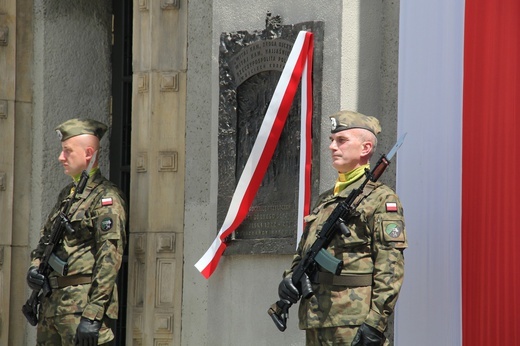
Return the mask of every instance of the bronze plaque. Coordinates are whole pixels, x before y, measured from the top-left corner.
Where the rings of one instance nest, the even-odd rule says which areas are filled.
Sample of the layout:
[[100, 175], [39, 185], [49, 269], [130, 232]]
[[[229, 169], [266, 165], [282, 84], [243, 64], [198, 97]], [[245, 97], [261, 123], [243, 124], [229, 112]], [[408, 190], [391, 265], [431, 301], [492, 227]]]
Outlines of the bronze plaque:
[[[319, 143], [321, 108], [321, 79], [323, 28], [323, 22], [307, 22], [293, 25], [269, 26], [263, 31], [225, 33], [221, 34], [219, 59], [220, 79], [219, 127], [219, 180], [218, 217], [219, 227], [223, 223], [235, 189], [252, 149], [270, 101], [298, 33], [302, 30], [309, 30], [314, 33], [313, 96], [313, 162], [319, 162]], [[300, 90], [295, 97], [281, 136], [266, 173], [246, 218], [230, 238], [226, 254], [243, 253], [293, 253], [295, 249], [297, 224], [300, 132]], [[312, 193], [315, 198], [318, 191], [319, 173], [319, 166], [314, 163], [312, 171]]]

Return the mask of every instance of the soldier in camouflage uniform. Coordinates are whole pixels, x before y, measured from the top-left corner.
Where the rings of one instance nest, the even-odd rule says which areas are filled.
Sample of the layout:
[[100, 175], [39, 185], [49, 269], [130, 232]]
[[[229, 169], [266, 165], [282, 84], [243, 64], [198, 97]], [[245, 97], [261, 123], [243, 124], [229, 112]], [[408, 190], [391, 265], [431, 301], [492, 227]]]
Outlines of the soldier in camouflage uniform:
[[[394, 309], [403, 280], [404, 270], [403, 252], [407, 244], [402, 206], [395, 192], [384, 184], [368, 182], [354, 217], [347, 224], [352, 236], [347, 237], [339, 231], [327, 249], [334, 256], [343, 261], [343, 268], [340, 275], [334, 275], [320, 268], [315, 276], [310, 278], [314, 295], [308, 299], [302, 298], [299, 309], [299, 328], [306, 330], [306, 345], [341, 345], [364, 346], [389, 345], [384, 335], [389, 317]], [[317, 233], [339, 202], [346, 198], [352, 190], [358, 188], [365, 179], [365, 172], [377, 144], [376, 135], [382, 130], [376, 118], [349, 111], [342, 111], [331, 116], [332, 127], [330, 148], [334, 167], [339, 173], [335, 187], [321, 195], [310, 215], [305, 217], [306, 227], [293, 260], [291, 268], [296, 266], [315, 241]], [[301, 296], [290, 279], [292, 270], [287, 270], [279, 287], [279, 297], [295, 304]]]
[[[93, 120], [72, 119], [55, 128], [61, 140], [62, 150], [59, 159], [63, 166], [66, 174], [75, 180], [63, 189], [41, 232], [41, 237], [36, 249], [31, 252], [32, 263], [27, 275], [28, 285], [35, 290], [40, 290], [47, 279], [53, 291], [50, 296], [42, 299], [38, 318], [37, 337], [37, 345], [88, 345], [107, 344], [115, 337], [109, 325], [118, 315], [118, 302], [116, 280], [121, 265], [126, 239], [126, 207], [122, 192], [112, 183], [103, 177], [98, 167], [96, 158], [100, 140], [107, 129], [106, 125]], [[86, 169], [92, 159], [94, 161], [86, 187], [82, 194], [77, 194], [71, 207], [69, 216], [74, 232], [65, 231], [64, 238], [53, 254], [54, 258], [53, 272], [46, 278], [38, 272], [39, 262], [44, 252], [45, 245], [49, 238], [52, 226], [61, 209], [71, 197], [82, 172]], [[65, 265], [69, 268], [64, 274], [63, 270]]]

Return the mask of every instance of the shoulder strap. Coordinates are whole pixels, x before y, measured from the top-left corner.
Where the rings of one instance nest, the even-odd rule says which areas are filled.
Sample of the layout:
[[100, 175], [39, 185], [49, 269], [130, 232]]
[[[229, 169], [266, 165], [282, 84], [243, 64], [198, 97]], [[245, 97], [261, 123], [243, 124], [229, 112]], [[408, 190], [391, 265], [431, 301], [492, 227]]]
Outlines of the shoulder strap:
[[355, 205], [359, 205], [361, 201], [373, 192], [380, 184], [381, 183], [373, 182], [369, 180], [366, 184], [364, 188], [362, 193], [356, 198], [353, 204]]

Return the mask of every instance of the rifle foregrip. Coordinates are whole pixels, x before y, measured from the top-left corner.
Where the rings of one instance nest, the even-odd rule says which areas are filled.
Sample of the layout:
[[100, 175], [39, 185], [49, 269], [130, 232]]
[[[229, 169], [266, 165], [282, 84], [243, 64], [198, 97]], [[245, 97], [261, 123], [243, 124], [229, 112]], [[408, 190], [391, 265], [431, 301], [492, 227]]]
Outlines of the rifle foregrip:
[[380, 161], [377, 165], [372, 173], [371, 180], [374, 182], [376, 182], [384, 172], [389, 165], [391, 163], [384, 157], [385, 156], [381, 157]]

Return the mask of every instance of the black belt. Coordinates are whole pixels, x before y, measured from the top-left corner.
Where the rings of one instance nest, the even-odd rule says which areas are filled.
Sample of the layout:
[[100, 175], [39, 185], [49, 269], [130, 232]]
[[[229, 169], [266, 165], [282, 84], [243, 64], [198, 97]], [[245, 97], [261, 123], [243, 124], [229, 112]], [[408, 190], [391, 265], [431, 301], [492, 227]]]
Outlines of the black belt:
[[91, 275], [89, 274], [86, 275], [80, 274], [76, 275], [58, 277], [58, 276], [48, 278], [51, 288], [56, 289], [62, 288], [64, 287], [84, 284], [88, 284], [92, 282]]
[[313, 277], [311, 281], [314, 283], [318, 283], [338, 286], [357, 287], [372, 286], [373, 278], [372, 274], [355, 274], [335, 275], [331, 273], [325, 272], [317, 272]]

